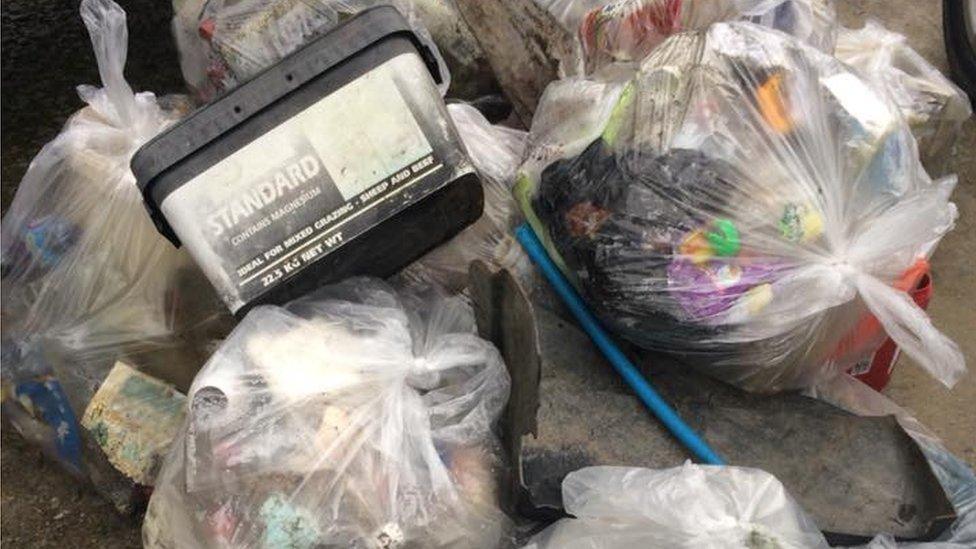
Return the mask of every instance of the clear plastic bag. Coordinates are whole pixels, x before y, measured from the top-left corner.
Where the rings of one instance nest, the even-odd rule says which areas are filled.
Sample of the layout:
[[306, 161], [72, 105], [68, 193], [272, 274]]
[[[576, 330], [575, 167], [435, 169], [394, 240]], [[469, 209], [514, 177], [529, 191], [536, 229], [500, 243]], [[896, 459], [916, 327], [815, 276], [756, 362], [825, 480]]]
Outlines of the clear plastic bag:
[[208, 101], [220, 93], [236, 86], [361, 11], [376, 6], [391, 5], [397, 8], [437, 58], [442, 80], [440, 87], [444, 93], [450, 85], [449, 72], [430, 35], [421, 22], [411, 0], [174, 0], [173, 30], [184, 79], [200, 100]]
[[512, 231], [520, 216], [511, 191], [515, 173], [522, 159], [527, 132], [489, 123], [478, 110], [468, 104], [454, 103], [448, 105], [448, 111], [471, 160], [481, 177], [484, 195], [484, 212], [479, 220], [446, 243], [430, 252], [406, 268], [398, 277], [408, 284], [422, 286], [432, 284], [456, 292], [466, 287], [469, 264], [476, 260], [484, 261], [494, 268], [506, 268], [517, 274], [530, 273], [531, 265], [527, 257], [512, 235]]
[[876, 20], [869, 20], [862, 29], [840, 29], [834, 56], [842, 61], [858, 69], [878, 87], [886, 91], [900, 110], [917, 140], [922, 163], [932, 175], [941, 175], [945, 173], [963, 124], [972, 114], [969, 98], [960, 89], [913, 49], [905, 36], [889, 30]]
[[14, 384], [55, 374], [77, 417], [116, 361], [122, 359], [169, 382], [186, 386], [205, 359], [212, 337], [219, 336], [228, 319], [215, 294], [191, 260], [159, 235], [146, 213], [129, 162], [137, 148], [185, 113], [185, 100], [158, 100], [151, 92], [134, 93], [122, 76], [128, 47], [125, 11], [109, 0], [83, 0], [80, 11], [92, 39], [103, 87], [79, 86], [78, 93], [88, 105], [69, 119], [61, 133], [34, 157], [2, 222], [3, 379]]
[[188, 422], [167, 458], [149, 506], [143, 532], [145, 547], [385, 547], [496, 547], [503, 538], [506, 521], [496, 506], [495, 478], [501, 473], [497, 443], [491, 432], [508, 398], [509, 377], [497, 349], [474, 334], [473, 312], [461, 299], [399, 296], [383, 283], [373, 279], [350, 279], [280, 307], [262, 306], [251, 311], [201, 371], [190, 391]]
[[566, 476], [562, 484], [563, 503], [567, 512], [575, 518], [562, 519], [533, 538], [525, 549], [611, 549], [637, 547], [652, 549], [720, 549], [757, 549], [761, 548], [798, 549], [828, 548], [827, 543], [816, 526], [775, 477], [761, 470], [741, 467], [696, 465], [689, 462], [682, 466], [660, 470], [607, 466], [589, 467], [575, 471]]
[[642, 347], [673, 353], [715, 376], [753, 391], [774, 391], [807, 386], [824, 374], [847, 370], [882, 343], [885, 333], [936, 378], [950, 387], [966, 370], [960, 349], [937, 330], [901, 286], [907, 274], [927, 269], [926, 259], [942, 235], [952, 228], [958, 212], [949, 199], [956, 178], [931, 181], [919, 163], [915, 142], [895, 106], [841, 62], [786, 35], [749, 23], [718, 23], [704, 32], [675, 35], [655, 50], [635, 73], [611, 67], [592, 77], [561, 80], [547, 88], [530, 130], [529, 149], [515, 191], [522, 209], [555, 258], [608, 326]]
[[836, 35], [836, 17], [831, 0], [535, 0], [548, 11], [577, 39], [577, 50], [572, 58], [563, 60], [562, 70], [567, 74], [590, 73], [601, 67], [614, 62], [639, 62], [672, 34], [689, 30], [701, 30], [716, 22], [740, 20], [753, 22], [788, 33], [824, 51], [832, 51]]

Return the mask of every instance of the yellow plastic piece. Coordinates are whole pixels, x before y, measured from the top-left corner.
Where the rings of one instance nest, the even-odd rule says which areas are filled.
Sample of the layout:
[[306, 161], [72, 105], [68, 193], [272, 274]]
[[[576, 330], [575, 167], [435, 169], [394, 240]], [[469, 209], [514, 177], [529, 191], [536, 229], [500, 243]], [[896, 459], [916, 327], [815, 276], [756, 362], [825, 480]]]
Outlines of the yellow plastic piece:
[[679, 253], [688, 258], [696, 265], [700, 265], [705, 263], [712, 259], [713, 255], [712, 249], [704, 233], [700, 230], [696, 230], [689, 235], [679, 246]]
[[768, 305], [773, 300], [773, 292], [769, 283], [765, 283], [752, 288], [745, 293], [742, 298], [750, 314], [756, 314]]
[[801, 217], [802, 235], [803, 233], [802, 241], [809, 242], [819, 237], [823, 232], [823, 218], [815, 208], [807, 208]]

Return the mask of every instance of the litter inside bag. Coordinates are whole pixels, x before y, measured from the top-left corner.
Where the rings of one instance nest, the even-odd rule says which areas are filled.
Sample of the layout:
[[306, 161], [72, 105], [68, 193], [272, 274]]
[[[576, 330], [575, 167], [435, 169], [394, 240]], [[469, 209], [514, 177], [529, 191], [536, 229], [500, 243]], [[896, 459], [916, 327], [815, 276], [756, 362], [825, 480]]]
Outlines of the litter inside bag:
[[187, 386], [207, 354], [210, 341], [219, 331], [222, 309], [205, 279], [184, 253], [173, 248], [159, 235], [146, 214], [129, 162], [134, 150], [185, 113], [186, 100], [159, 100], [151, 93], [134, 93], [123, 77], [127, 45], [126, 13], [110, 0], [84, 0], [80, 10], [93, 42], [103, 87], [79, 86], [78, 93], [87, 106], [70, 118], [59, 135], [34, 157], [2, 222], [2, 270], [4, 343], [3, 375], [5, 382], [18, 383], [55, 373], [78, 417], [110, 368], [121, 358], [171, 383]]
[[689, 462], [682, 466], [663, 470], [607, 466], [589, 467], [575, 471], [566, 476], [562, 485], [564, 508], [573, 517], [560, 520], [533, 538], [525, 549], [613, 549], [629, 547], [642, 547], [652, 549], [702, 548], [755, 549], [761, 548], [798, 549], [827, 548], [827, 544], [817, 527], [775, 477], [761, 470], [742, 467], [693, 465]]
[[909, 45], [906, 37], [887, 29], [877, 21], [869, 20], [862, 29], [841, 29], [838, 34], [835, 56], [842, 61], [858, 69], [876, 86], [886, 91], [901, 112], [917, 141], [922, 162], [930, 174], [941, 175], [945, 173], [963, 124], [972, 114], [969, 98], [960, 89], [920, 55]]
[[251, 311], [200, 372], [189, 393], [190, 405], [186, 428], [172, 448], [151, 501], [143, 531], [146, 547], [497, 547], [507, 523], [496, 507], [495, 479], [500, 473], [499, 449], [491, 431], [508, 398], [509, 378], [499, 354], [491, 344], [474, 336], [473, 312], [461, 299], [399, 296], [381, 281], [354, 279], [323, 289], [283, 307], [262, 306]]
[[577, 40], [577, 50], [572, 58], [562, 60], [562, 70], [568, 74], [589, 73], [613, 62], [638, 62], [674, 33], [691, 30], [702, 30], [711, 24], [723, 21], [750, 21], [788, 33], [824, 51], [832, 51], [836, 34], [836, 17], [831, 0], [534, 0], [550, 12]]
[[442, 93], [448, 89], [450, 78], [447, 68], [427, 30], [423, 27], [411, 0], [174, 0], [173, 29], [184, 79], [200, 100], [208, 101], [220, 93], [235, 87], [359, 12], [375, 6], [392, 5], [400, 11], [437, 58], [442, 80], [440, 86]]
[[472, 162], [481, 177], [484, 194], [484, 212], [479, 220], [446, 243], [435, 249], [406, 268], [398, 277], [406, 283], [422, 287], [431, 284], [456, 292], [466, 287], [469, 264], [476, 260], [482, 260], [495, 268], [506, 268], [517, 274], [527, 275], [531, 269], [529, 260], [511, 234], [520, 216], [511, 189], [525, 146], [526, 132], [489, 123], [477, 109], [465, 103], [448, 104], [448, 111]]
[[[819, 376], [845, 371], [880, 344], [885, 333], [936, 378], [950, 386], [964, 373], [964, 359], [957, 346], [940, 333], [907, 294], [892, 287], [909, 271], [923, 264], [942, 235], [953, 227], [957, 212], [949, 197], [956, 179], [930, 180], [920, 165], [914, 140], [896, 108], [844, 64], [786, 35], [748, 23], [718, 23], [705, 32], [677, 34], [654, 50], [636, 73], [613, 66], [591, 77], [560, 80], [547, 88], [530, 130], [529, 149], [515, 192], [530, 223], [606, 324], [642, 347], [674, 353], [718, 377], [751, 390], [773, 391], [809, 385]], [[850, 332], [872, 314], [883, 327], [854, 346]]]

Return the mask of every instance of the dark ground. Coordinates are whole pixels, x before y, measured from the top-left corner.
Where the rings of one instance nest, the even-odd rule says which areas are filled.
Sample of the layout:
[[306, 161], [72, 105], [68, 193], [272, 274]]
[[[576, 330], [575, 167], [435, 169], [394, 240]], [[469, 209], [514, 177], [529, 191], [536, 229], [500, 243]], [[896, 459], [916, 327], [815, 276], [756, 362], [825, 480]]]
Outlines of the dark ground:
[[[83, 105], [73, 90], [77, 84], [98, 84], [97, 70], [87, 34], [77, 13], [78, 0], [1, 0], [0, 56], [3, 64], [0, 73], [2, 140], [2, 205], [4, 212], [32, 156], [58, 132], [67, 117]], [[120, 519], [105, 502], [75, 482], [4, 425], [0, 463], [0, 547], [139, 547], [139, 521]], [[957, 229], [944, 240], [933, 261], [937, 291], [929, 311], [936, 325], [960, 344], [973, 370], [976, 351], [974, 298], [976, 275], [972, 258], [976, 255], [976, 146], [976, 122], [968, 122], [959, 148], [964, 152], [953, 165], [961, 180], [955, 194], [961, 217]], [[949, 448], [976, 466], [976, 375], [968, 374], [952, 392], [938, 386], [907, 359], [901, 358], [887, 394], [916, 413], [923, 422], [944, 438]], [[126, 74], [133, 88], [162, 94], [182, 91], [182, 83], [169, 28], [171, 12], [169, 0], [117, 0], [129, 14], [129, 61]], [[906, 34], [914, 48], [944, 71], [946, 64], [941, 35], [941, 2], [933, 0], [837, 0], [842, 22], [859, 27], [867, 15], [882, 19], [888, 27]]]
[[[0, 9], [0, 59], [0, 88], [2, 95], [0, 114], [2, 154], [2, 204], [5, 211], [30, 160], [42, 146], [56, 136], [66, 119], [84, 105], [74, 91], [78, 84], [100, 85], [97, 68], [87, 32], [78, 13], [79, 0], [4, 0]], [[129, 32], [129, 57], [125, 73], [133, 89], [153, 91], [159, 95], [184, 91], [174, 44], [169, 31], [172, 11], [167, 0], [116, 0], [128, 14]]]
[[141, 547], [140, 524], [139, 519], [119, 517], [109, 503], [65, 473], [45, 458], [37, 448], [29, 445], [11, 429], [4, 425], [1, 444], [0, 473], [2, 477], [2, 495], [0, 499], [0, 548], [34, 548], [53, 547], [102, 548], [107, 549]]

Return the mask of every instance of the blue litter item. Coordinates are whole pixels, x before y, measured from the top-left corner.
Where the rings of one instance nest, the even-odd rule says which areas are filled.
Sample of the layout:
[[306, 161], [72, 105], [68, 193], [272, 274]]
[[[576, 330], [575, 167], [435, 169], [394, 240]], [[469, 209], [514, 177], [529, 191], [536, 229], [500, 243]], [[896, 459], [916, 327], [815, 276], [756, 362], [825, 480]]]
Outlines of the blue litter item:
[[539, 239], [526, 223], [516, 229], [515, 234], [517, 239], [533, 261], [540, 269], [547, 280], [596, 346], [637, 395], [649, 411], [702, 463], [714, 465], [725, 465], [725, 461], [692, 429], [660, 395], [614, 342], [595, 316], [586, 305], [580, 295], [564, 276], [549, 256]]
[[78, 421], [59, 382], [52, 378], [25, 381], [17, 384], [14, 390], [17, 399], [28, 399], [32, 407], [36, 409], [42, 421], [50, 427], [54, 436], [53, 445], [58, 457], [74, 471], [81, 471], [82, 467], [81, 454], [81, 444]]

